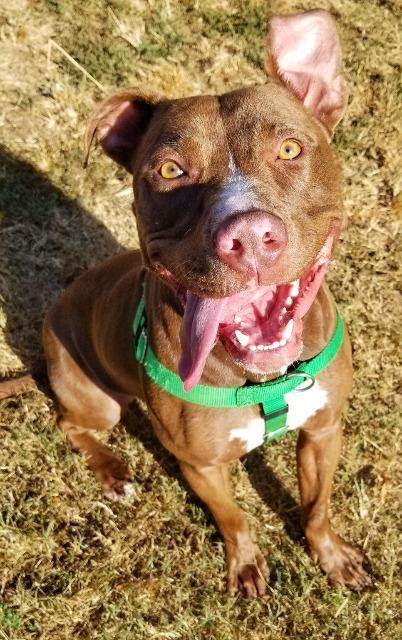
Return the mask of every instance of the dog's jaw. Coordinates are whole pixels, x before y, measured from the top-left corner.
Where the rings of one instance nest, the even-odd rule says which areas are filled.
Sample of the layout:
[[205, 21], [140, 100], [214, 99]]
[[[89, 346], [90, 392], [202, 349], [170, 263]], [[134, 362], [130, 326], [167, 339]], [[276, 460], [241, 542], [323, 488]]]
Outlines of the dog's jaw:
[[227, 298], [203, 298], [181, 287], [170, 272], [164, 270], [159, 272], [171, 285], [185, 306], [180, 335], [182, 350], [179, 366], [179, 372], [183, 380], [185, 389], [189, 390], [200, 381], [207, 358], [217, 341], [221, 341], [236, 363], [245, 370], [261, 376], [279, 373], [286, 368], [299, 357], [303, 342], [303, 319], [313, 303], [326, 273], [337, 232], [332, 231], [313, 262], [300, 277], [289, 283], [274, 285], [249, 287]]

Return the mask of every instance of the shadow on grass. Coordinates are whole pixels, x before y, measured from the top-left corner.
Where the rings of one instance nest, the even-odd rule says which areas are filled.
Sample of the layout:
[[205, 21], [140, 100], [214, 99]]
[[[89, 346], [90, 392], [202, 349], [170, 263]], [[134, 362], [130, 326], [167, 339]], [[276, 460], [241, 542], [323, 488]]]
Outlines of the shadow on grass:
[[41, 357], [41, 327], [44, 314], [52, 301], [77, 275], [104, 258], [120, 251], [121, 247], [104, 225], [97, 220], [75, 200], [66, 195], [32, 164], [14, 156], [6, 147], [0, 146], [0, 293], [7, 320], [6, 339], [10, 348], [23, 362], [28, 369], [33, 367]]
[[186, 482], [182, 474], [177, 460], [159, 441], [154, 431], [152, 424], [137, 402], [135, 401], [130, 404], [128, 411], [121, 420], [121, 423], [129, 434], [134, 438], [140, 441], [146, 450], [150, 453], [166, 474], [179, 481], [181, 485], [191, 492], [192, 490]]
[[[257, 449], [250, 453], [245, 459], [245, 466], [248, 472], [251, 483], [261, 498], [266, 504], [284, 523], [287, 534], [293, 541], [300, 542], [303, 536], [300, 524], [300, 509], [298, 504], [284, 486], [273, 470], [266, 465], [261, 451]], [[130, 435], [140, 440], [143, 445], [159, 464], [166, 474], [176, 479], [187, 492], [191, 501], [204, 509], [206, 514], [208, 523], [217, 526], [212, 516], [203, 503], [193, 491], [186, 481], [174, 456], [161, 445], [154, 432], [151, 424], [138, 405], [132, 403], [129, 411], [122, 421], [124, 426]]]
[[261, 450], [257, 449], [249, 453], [245, 461], [245, 466], [249, 474], [250, 480], [254, 488], [265, 503], [283, 522], [288, 536], [294, 541], [299, 542], [303, 537], [303, 532], [300, 523], [300, 506], [285, 488], [280, 480], [272, 469], [268, 467], [265, 461]]
[[[7, 319], [6, 338], [9, 346], [22, 360], [27, 369], [32, 369], [41, 358], [41, 328], [43, 317], [52, 300], [79, 274], [103, 259], [119, 252], [122, 248], [103, 224], [97, 220], [75, 200], [67, 196], [44, 175], [28, 162], [14, 156], [7, 148], [0, 146], [0, 298], [3, 302]], [[300, 530], [297, 526], [297, 505], [272, 470], [266, 467], [261, 452], [255, 451], [248, 456], [246, 463], [253, 485], [264, 501], [285, 522], [286, 530], [292, 539], [300, 538]], [[198, 505], [202, 504], [184, 480], [175, 458], [164, 449], [155, 436], [151, 424], [135, 404], [123, 422], [129, 433], [140, 439], [167, 474], [177, 479], [188, 492], [193, 502]], [[38, 381], [42, 389], [48, 394], [47, 383], [40, 377]], [[208, 522], [213, 521], [208, 511]]]

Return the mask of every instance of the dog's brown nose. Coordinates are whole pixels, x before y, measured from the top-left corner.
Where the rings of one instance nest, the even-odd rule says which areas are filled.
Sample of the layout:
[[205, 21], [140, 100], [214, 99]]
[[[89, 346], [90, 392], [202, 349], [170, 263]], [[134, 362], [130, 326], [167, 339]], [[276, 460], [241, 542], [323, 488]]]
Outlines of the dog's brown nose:
[[216, 249], [220, 258], [236, 271], [240, 273], [254, 273], [259, 275], [276, 263], [287, 244], [287, 236], [284, 224], [280, 218], [267, 212], [259, 211], [251, 211], [234, 215], [220, 226], [215, 238]]

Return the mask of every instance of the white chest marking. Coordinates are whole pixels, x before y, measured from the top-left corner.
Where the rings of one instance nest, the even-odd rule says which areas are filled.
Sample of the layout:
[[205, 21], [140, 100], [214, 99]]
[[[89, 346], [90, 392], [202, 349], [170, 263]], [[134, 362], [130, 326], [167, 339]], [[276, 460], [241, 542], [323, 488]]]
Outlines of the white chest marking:
[[[327, 391], [321, 387], [317, 381], [316, 381], [312, 388], [303, 392], [292, 391], [284, 396], [289, 408], [286, 423], [289, 430], [293, 430], [298, 428], [303, 425], [306, 421], [318, 411], [326, 407], [328, 396]], [[229, 433], [229, 442], [238, 439], [244, 443], [247, 452], [248, 452], [264, 443], [265, 424], [263, 418], [252, 418], [246, 426], [231, 429]]]
[[248, 452], [264, 443], [264, 438], [265, 424], [263, 418], [252, 418], [246, 426], [237, 428], [231, 429], [229, 433], [229, 442], [238, 439], [244, 443], [246, 451]]
[[328, 394], [326, 390], [321, 387], [317, 380], [314, 385], [307, 391], [292, 391], [284, 396], [289, 408], [286, 423], [289, 430], [296, 429], [301, 426], [312, 416], [318, 411], [327, 405]]

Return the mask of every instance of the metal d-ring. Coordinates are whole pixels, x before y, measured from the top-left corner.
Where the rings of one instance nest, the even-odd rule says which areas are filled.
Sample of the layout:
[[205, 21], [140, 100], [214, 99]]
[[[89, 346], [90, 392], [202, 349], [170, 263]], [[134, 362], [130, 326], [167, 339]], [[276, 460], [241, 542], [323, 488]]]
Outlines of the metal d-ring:
[[287, 379], [292, 378], [299, 377], [303, 377], [305, 381], [309, 381], [309, 382], [308, 386], [305, 386], [301, 388], [295, 388], [294, 391], [301, 392], [303, 392], [312, 388], [315, 383], [315, 377], [312, 375], [306, 372], [300, 371], [302, 372], [292, 372], [287, 375]]

